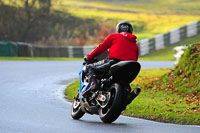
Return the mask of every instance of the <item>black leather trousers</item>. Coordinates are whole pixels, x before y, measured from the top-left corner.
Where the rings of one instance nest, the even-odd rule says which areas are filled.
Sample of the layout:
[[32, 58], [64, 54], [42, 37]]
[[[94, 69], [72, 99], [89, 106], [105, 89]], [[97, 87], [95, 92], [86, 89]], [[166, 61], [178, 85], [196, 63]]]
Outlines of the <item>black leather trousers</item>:
[[88, 65], [88, 67], [89, 81], [92, 82], [97, 83], [96, 78], [96, 74], [99, 73], [108, 73], [111, 66], [114, 64], [118, 63], [120, 60], [116, 59], [106, 59], [102, 60], [98, 62], [91, 64]]

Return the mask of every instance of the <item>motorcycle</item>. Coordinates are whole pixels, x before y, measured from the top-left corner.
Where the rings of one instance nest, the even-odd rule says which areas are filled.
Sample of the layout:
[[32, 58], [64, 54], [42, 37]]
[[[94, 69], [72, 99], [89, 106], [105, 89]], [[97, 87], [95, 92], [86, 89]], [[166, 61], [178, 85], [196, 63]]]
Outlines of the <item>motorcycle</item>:
[[85, 63], [84, 62], [81, 70], [79, 74], [80, 81], [79, 90], [77, 94], [74, 98], [74, 100], [72, 104], [71, 114], [72, 118], [77, 120], [81, 118], [85, 113], [99, 115], [100, 119], [105, 123], [111, 123], [117, 119], [120, 115], [123, 110], [125, 110], [127, 105], [131, 103], [134, 98], [139, 95], [140, 91], [141, 91], [140, 88], [135, 88], [131, 93], [131, 90], [130, 83], [135, 79], [139, 72], [141, 67], [139, 63], [135, 61], [121, 61], [111, 66], [108, 73], [104, 73], [100, 72], [97, 75], [97, 80], [100, 86], [98, 90], [94, 92], [92, 91], [88, 91], [91, 85], [88, 80], [88, 76], [86, 68], [87, 64]]

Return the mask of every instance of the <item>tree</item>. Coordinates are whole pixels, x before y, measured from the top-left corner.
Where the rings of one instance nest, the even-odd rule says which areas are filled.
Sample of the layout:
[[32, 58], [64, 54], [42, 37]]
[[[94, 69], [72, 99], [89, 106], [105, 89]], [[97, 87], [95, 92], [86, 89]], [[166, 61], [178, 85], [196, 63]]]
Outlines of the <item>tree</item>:
[[[51, 0], [25, 0], [24, 3], [24, 8], [26, 16], [25, 19], [26, 24], [24, 25], [25, 27], [24, 34], [22, 36], [21, 40], [28, 40], [32, 37], [31, 36], [29, 31], [32, 30], [33, 30], [33, 28], [36, 22], [41, 21], [41, 23], [45, 22], [43, 21], [45, 17], [50, 14], [51, 2]], [[39, 9], [35, 7], [37, 3], [39, 5]], [[44, 26], [43, 29], [45, 28]]]
[[51, 4], [51, 0], [39, 0], [40, 10], [42, 10], [44, 13], [49, 14], [50, 12]]
[[[55, 0], [17, 0], [6, 0], [10, 3], [2, 2], [5, 0], [0, 0], [0, 40], [5, 40], [35, 43], [42, 41], [45, 43], [45, 41], [52, 40], [53, 37], [58, 43], [62, 45], [67, 43], [71, 45], [74, 44], [86, 44], [82, 41], [88, 39], [86, 38], [96, 35], [97, 31], [99, 27], [99, 23], [92, 19], [82, 19], [71, 15], [71, 14], [57, 10], [51, 10], [51, 2], [55, 3]], [[79, 41], [73, 41], [77, 39]], [[68, 40], [72, 40], [71, 42]]]

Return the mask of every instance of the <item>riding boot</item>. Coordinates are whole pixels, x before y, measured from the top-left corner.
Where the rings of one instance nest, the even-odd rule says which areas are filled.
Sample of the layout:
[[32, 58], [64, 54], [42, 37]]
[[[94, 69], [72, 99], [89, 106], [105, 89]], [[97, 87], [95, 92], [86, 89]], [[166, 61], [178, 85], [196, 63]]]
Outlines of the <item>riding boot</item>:
[[96, 75], [92, 75], [89, 77], [89, 81], [91, 84], [91, 90], [94, 91], [98, 90], [98, 83], [96, 79]]
[[93, 69], [90, 67], [89, 70], [89, 78], [88, 76], [89, 81], [91, 84], [91, 88], [89, 88], [93, 91], [99, 90], [98, 89], [99, 86], [97, 81], [96, 76]]

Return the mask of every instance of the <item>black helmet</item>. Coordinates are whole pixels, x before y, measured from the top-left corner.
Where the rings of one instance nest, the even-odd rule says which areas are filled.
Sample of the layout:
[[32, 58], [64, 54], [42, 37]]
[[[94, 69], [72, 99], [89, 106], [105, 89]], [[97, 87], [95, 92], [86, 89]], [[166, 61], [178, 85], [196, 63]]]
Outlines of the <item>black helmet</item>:
[[131, 24], [127, 21], [121, 21], [121, 22], [117, 24], [116, 29], [117, 34], [118, 33], [123, 32], [128, 32], [132, 34], [133, 30], [133, 28]]

